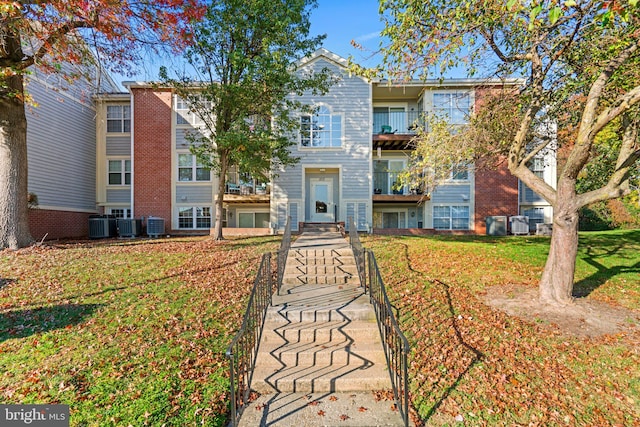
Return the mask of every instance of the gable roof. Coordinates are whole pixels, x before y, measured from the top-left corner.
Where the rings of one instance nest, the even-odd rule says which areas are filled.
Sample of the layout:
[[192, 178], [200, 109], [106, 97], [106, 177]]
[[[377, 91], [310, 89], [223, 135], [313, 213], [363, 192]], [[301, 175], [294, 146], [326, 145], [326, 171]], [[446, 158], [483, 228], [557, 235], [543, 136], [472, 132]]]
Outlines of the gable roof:
[[348, 67], [348, 60], [324, 48], [319, 48], [312, 54], [297, 61], [297, 67], [301, 67], [305, 65], [308, 65], [322, 58], [332, 63], [341, 68], [346, 70]]

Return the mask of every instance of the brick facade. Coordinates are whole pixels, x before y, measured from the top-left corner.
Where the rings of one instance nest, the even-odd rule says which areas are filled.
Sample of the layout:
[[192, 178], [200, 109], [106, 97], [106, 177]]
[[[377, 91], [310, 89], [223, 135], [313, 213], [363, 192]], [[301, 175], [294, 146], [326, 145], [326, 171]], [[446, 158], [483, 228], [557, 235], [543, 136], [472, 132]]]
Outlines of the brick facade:
[[486, 229], [485, 217], [489, 216], [510, 216], [518, 214], [518, 179], [510, 173], [506, 166], [506, 162], [502, 162], [496, 169], [490, 169], [477, 168], [475, 175], [475, 215], [474, 222], [476, 234], [486, 234]]
[[89, 230], [88, 225], [90, 213], [37, 209], [30, 209], [29, 214], [29, 225], [31, 234], [34, 239], [38, 241], [42, 240], [46, 236], [46, 240], [65, 238], [87, 238]]
[[134, 142], [133, 175], [134, 197], [133, 209], [136, 217], [147, 217], [151, 216], [165, 218], [165, 231], [169, 232], [171, 227], [172, 193], [172, 152], [171, 113], [172, 95], [170, 90], [142, 88], [133, 88], [133, 128]]

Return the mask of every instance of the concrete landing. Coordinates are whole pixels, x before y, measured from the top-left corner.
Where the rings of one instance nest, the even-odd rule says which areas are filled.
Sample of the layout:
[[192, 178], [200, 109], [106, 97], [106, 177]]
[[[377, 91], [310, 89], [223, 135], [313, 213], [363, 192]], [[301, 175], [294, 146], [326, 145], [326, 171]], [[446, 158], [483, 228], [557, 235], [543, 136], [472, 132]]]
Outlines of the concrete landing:
[[358, 393], [294, 393], [286, 394], [282, 393], [263, 395], [249, 405], [243, 414], [240, 425], [248, 427], [259, 426], [307, 427], [324, 426], [398, 426], [403, 425], [397, 411], [393, 408], [394, 402], [386, 400], [376, 400], [372, 392], [362, 392]]

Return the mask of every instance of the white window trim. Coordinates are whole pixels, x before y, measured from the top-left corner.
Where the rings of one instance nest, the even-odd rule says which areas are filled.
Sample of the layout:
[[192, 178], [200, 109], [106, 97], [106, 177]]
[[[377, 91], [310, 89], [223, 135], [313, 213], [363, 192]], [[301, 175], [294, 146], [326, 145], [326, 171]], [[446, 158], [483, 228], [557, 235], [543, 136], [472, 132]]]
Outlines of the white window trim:
[[[298, 131], [298, 149], [305, 151], [309, 151], [318, 150], [323, 152], [332, 150], [337, 151], [344, 150], [345, 146], [345, 115], [340, 113], [335, 113], [329, 105], [321, 103], [314, 106], [317, 109], [324, 107], [329, 111], [330, 123], [332, 123], [333, 116], [339, 116], [341, 129], [339, 141], [340, 141], [340, 146], [330, 146], [326, 147], [322, 146], [306, 146], [302, 145], [302, 136], [301, 127]], [[316, 113], [315, 112], [311, 114], [307, 113], [300, 113], [298, 117], [299, 124], [301, 125], [302, 117], [307, 116], [313, 117]], [[328, 131], [331, 135], [331, 130]]]
[[[424, 110], [430, 113], [435, 113], [436, 111], [434, 104], [434, 95], [439, 94], [468, 94], [469, 98], [469, 115], [472, 115], [474, 113], [475, 103], [475, 91], [472, 89], [440, 89], [431, 91], [428, 97], [429, 106]], [[463, 123], [452, 123], [452, 125], [464, 125], [468, 123], [468, 120]]]
[[[212, 171], [213, 170], [209, 169], [209, 180], [197, 180], [197, 169], [199, 169], [197, 156], [188, 151], [178, 151], [176, 157], [176, 173], [177, 171], [176, 180], [177, 184], [207, 184], [212, 182]], [[192, 161], [191, 170], [191, 178], [193, 179], [181, 181], [180, 179], [180, 169], [187, 169], [187, 166], [180, 166], [180, 155], [187, 155], [191, 156]]]
[[[127, 157], [108, 157], [106, 164], [107, 173], [106, 178], [106, 183], [107, 187], [114, 188], [130, 188], [132, 184], [125, 184], [126, 180], [126, 171], [125, 167], [126, 161], [129, 161], [130, 167], [129, 173], [131, 182], [133, 181], [132, 164], [131, 159]], [[120, 161], [122, 168], [120, 172], [122, 180], [122, 184], [109, 184], [109, 178], [110, 174], [115, 173], [109, 171], [109, 163], [112, 161]]]
[[402, 208], [386, 207], [384, 208], [377, 208], [373, 209], [372, 214], [375, 215], [375, 213], [404, 213], [404, 222], [403, 226], [397, 228], [401, 229], [405, 229], [408, 228], [409, 214], [409, 210], [406, 208]]
[[[104, 118], [105, 122], [104, 121], [105, 131], [106, 135], [111, 136], [130, 135], [133, 125], [132, 109], [130, 104], [126, 103], [108, 103], [105, 107], [104, 114], [105, 114]], [[129, 121], [129, 132], [122, 131], [118, 132], [109, 132], [108, 122], [116, 119], [108, 119], [108, 107], [129, 107], [129, 119], [125, 119]], [[124, 122], [125, 120], [123, 112], [121, 118], [120, 116], [121, 129], [124, 129]]]
[[[188, 106], [188, 101], [181, 99], [178, 95], [174, 95], [174, 104], [175, 120], [174, 120], [176, 127], [180, 129], [189, 128], [200, 127], [204, 127], [205, 125], [204, 121], [194, 112]], [[184, 103], [188, 108], [178, 108], [178, 103]], [[188, 123], [179, 123], [178, 121], [180, 117], [188, 121]], [[187, 119], [179, 113], [186, 112]]]
[[[187, 204], [183, 205], [177, 205], [175, 208], [175, 229], [182, 230], [205, 230], [209, 229], [214, 226], [215, 220], [214, 207], [211, 205], [200, 205]], [[206, 227], [200, 228], [196, 227], [197, 221], [197, 208], [209, 208], [210, 216], [210, 227]], [[180, 227], [180, 209], [190, 208], [193, 214], [192, 219], [192, 227]]]
[[[431, 208], [431, 225], [434, 230], [451, 231], [465, 231], [472, 230], [473, 212], [470, 204], [466, 203], [440, 203], [438, 204], [433, 204]], [[435, 228], [435, 209], [438, 207], [464, 207], [468, 208], [468, 216], [467, 228], [461, 229], [452, 227], [453, 219], [451, 216], [451, 210], [450, 212], [449, 221], [450, 219], [449, 228]]]
[[125, 216], [123, 217], [119, 217], [117, 218], [130, 219], [132, 218], [132, 211], [130, 207], [128, 206], [124, 207], [120, 207], [114, 206], [106, 209], [106, 214], [109, 215], [113, 215], [113, 211], [116, 210], [123, 210]]

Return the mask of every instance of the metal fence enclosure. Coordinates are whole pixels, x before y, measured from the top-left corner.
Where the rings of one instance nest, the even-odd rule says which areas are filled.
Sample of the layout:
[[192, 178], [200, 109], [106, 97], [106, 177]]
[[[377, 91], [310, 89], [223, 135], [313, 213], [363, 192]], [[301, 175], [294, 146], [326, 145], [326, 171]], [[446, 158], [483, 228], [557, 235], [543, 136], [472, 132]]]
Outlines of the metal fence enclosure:
[[230, 364], [230, 397], [231, 409], [230, 419], [231, 425], [236, 426], [244, 409], [249, 402], [251, 381], [255, 367], [256, 358], [267, 310], [271, 304], [273, 291], [272, 280], [271, 253], [264, 253], [262, 258], [258, 273], [250, 296], [247, 309], [240, 329], [225, 352]]
[[406, 427], [408, 424], [408, 404], [409, 400], [408, 385], [408, 356], [410, 349], [407, 339], [400, 329], [394, 315], [393, 309], [389, 301], [384, 284], [381, 277], [374, 254], [371, 250], [367, 250], [366, 254], [368, 270], [368, 278], [370, 298], [374, 307], [392, 383], [394, 396]]

